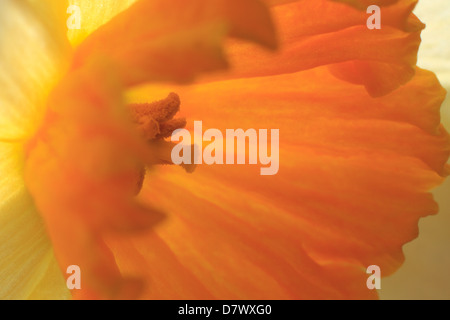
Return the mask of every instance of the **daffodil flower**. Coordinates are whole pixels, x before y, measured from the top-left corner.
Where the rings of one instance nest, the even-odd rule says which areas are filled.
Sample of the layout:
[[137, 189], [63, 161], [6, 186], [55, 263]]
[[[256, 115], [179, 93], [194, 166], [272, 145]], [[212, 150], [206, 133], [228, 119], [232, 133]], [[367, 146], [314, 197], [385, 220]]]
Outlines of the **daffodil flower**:
[[[148, 299], [246, 299], [377, 298], [377, 292], [366, 287], [366, 266], [378, 265], [385, 276], [394, 273], [403, 262], [402, 246], [416, 237], [418, 219], [439, 210], [428, 190], [441, 183], [448, 172], [446, 164], [450, 151], [448, 135], [440, 123], [439, 108], [446, 94], [433, 73], [415, 67], [423, 24], [412, 13], [416, 0], [312, 0], [213, 0], [61, 1], [3, 0], [0, 5], [1, 86], [0, 97], [0, 246], [0, 296], [7, 298], [65, 298], [69, 296], [63, 276], [68, 265], [80, 266], [83, 286], [70, 292], [77, 299], [143, 298]], [[245, 165], [181, 167], [170, 165], [171, 143], [166, 139], [175, 128], [190, 127], [194, 120], [201, 120], [209, 128], [276, 128], [280, 130], [280, 170], [276, 176], [260, 176], [257, 168]], [[374, 3], [384, 10], [381, 30], [368, 30], [366, 7]], [[66, 30], [66, 9], [70, 3], [81, 7], [81, 30]]]

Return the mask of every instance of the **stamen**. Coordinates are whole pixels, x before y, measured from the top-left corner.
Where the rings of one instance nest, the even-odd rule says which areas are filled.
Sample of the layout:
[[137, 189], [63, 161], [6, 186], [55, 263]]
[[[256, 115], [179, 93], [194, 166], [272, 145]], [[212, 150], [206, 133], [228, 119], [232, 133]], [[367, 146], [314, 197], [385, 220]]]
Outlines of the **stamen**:
[[140, 133], [147, 140], [151, 140], [169, 137], [173, 131], [179, 128], [183, 128], [186, 124], [185, 119], [172, 119], [180, 109], [180, 99], [178, 95], [174, 93], [170, 93], [167, 98], [152, 103], [136, 104], [129, 104], [133, 119], [137, 126]]
[[[175, 93], [170, 93], [167, 98], [152, 103], [134, 104], [129, 105], [133, 120], [140, 134], [149, 144], [149, 146], [157, 155], [158, 162], [150, 165], [173, 164], [170, 156], [173, 144], [164, 140], [172, 135], [173, 131], [186, 127], [186, 118], [173, 118], [180, 109], [181, 102], [179, 96]], [[137, 182], [137, 194], [140, 192], [145, 175], [145, 167], [143, 166], [139, 173], [139, 178]], [[189, 174], [195, 170], [195, 165], [181, 165]]]

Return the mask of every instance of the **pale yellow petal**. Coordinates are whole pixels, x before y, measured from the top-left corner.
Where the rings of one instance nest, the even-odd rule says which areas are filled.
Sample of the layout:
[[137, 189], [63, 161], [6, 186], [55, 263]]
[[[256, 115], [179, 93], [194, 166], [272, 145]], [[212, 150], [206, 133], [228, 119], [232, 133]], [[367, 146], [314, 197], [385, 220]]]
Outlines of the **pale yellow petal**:
[[65, 286], [65, 282], [60, 271], [56, 272], [52, 266], [55, 261], [51, 244], [47, 236], [43, 222], [36, 210], [33, 201], [25, 187], [22, 176], [23, 167], [22, 148], [21, 144], [0, 143], [0, 270], [0, 299], [25, 299], [31, 296], [35, 298], [43, 298], [48, 297], [48, 292], [53, 292], [53, 298], [68, 298], [68, 291]]
[[423, 40], [422, 45], [419, 52], [418, 63], [420, 67], [432, 70], [437, 74], [444, 86], [449, 87], [450, 85], [450, 40], [448, 32], [450, 12], [450, 6], [447, 0], [436, 0], [432, 1], [419, 1], [416, 11], [416, 14], [422, 18], [426, 24], [426, 28], [423, 32], [422, 36]]
[[42, 271], [43, 272], [40, 276], [40, 280], [35, 287], [33, 291], [28, 297], [27, 299], [34, 300], [52, 300], [56, 299], [67, 300], [71, 299], [71, 294], [67, 288], [64, 284], [64, 280], [61, 274], [61, 270], [56, 259], [52, 251], [49, 255], [49, 261], [47, 265], [47, 269]]
[[0, 5], [0, 62], [1, 67], [0, 80], [0, 141], [16, 140], [23, 139], [31, 135], [38, 124], [43, 112], [47, 95], [57, 80], [60, 73], [64, 70], [61, 66], [68, 52], [69, 46], [67, 39], [62, 31], [64, 28], [60, 13], [64, 13], [64, 1], [31, 1], [1, 0]]

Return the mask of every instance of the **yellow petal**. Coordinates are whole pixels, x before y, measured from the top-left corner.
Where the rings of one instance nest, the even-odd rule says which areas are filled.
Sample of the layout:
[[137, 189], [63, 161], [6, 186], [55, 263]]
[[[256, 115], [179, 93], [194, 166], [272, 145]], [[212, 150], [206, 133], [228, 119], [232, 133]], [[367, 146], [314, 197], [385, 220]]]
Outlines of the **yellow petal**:
[[90, 0], [69, 0], [70, 5], [75, 5], [79, 7], [81, 15], [80, 17], [81, 25], [81, 29], [68, 30], [68, 37], [73, 46], [77, 46], [90, 34], [118, 14], [127, 8], [137, 0], [98, 0], [94, 1]]
[[0, 58], [1, 69], [0, 78], [0, 140], [11, 140], [24, 139], [32, 133], [42, 114], [45, 99], [56, 81], [61, 70], [60, 66], [69, 46], [64, 34], [61, 30], [65, 30], [62, 25], [61, 13], [63, 1], [23, 1], [5, 0], [0, 3]]
[[51, 244], [48, 240], [42, 220], [36, 210], [33, 202], [25, 187], [22, 177], [22, 160], [20, 156], [22, 148], [19, 144], [0, 143], [0, 191], [0, 299], [24, 299], [32, 296], [37, 299], [48, 297], [48, 293], [52, 293], [52, 298], [68, 298], [68, 293], [62, 275], [50, 268], [55, 262]]

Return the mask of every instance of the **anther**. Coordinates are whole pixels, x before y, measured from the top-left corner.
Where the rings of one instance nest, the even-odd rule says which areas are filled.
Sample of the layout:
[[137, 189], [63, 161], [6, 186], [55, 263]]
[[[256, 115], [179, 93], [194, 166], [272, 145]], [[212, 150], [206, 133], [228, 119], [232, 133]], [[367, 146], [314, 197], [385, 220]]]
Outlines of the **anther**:
[[[151, 163], [150, 165], [172, 164], [170, 153], [173, 147], [172, 143], [163, 139], [170, 137], [175, 130], [186, 127], [186, 119], [182, 118], [173, 118], [180, 109], [180, 99], [178, 95], [174, 93], [170, 93], [165, 99], [151, 103], [135, 104], [130, 104], [129, 107], [133, 120], [140, 134], [149, 144], [149, 148], [152, 148], [158, 156], [156, 163]], [[137, 193], [140, 191], [145, 175], [145, 169], [143, 165], [142, 171], [141, 169], [138, 174]], [[189, 173], [194, 171], [196, 165], [180, 165]]]
[[131, 111], [133, 119], [138, 128], [139, 131], [146, 140], [165, 138], [171, 135], [173, 131], [179, 128], [183, 128], [186, 124], [185, 119], [172, 119], [180, 109], [180, 99], [178, 95], [174, 93], [170, 93], [167, 98], [152, 103], [136, 104], [130, 104], [129, 107]]

